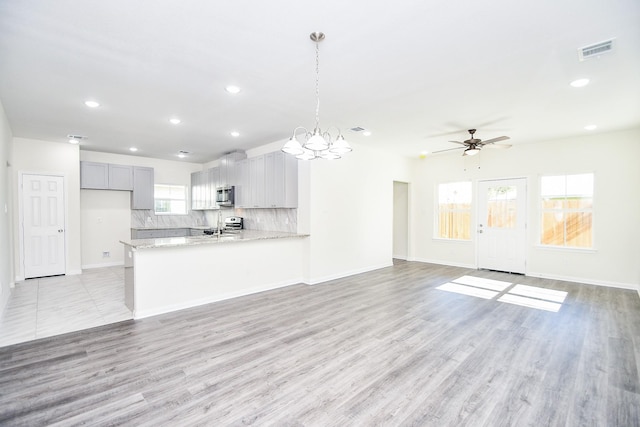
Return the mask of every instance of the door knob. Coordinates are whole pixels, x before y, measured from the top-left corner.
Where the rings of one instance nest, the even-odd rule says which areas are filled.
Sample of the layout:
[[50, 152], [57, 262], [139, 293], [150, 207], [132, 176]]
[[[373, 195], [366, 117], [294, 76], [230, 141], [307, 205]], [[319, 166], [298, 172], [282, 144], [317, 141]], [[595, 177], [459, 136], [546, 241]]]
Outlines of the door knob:
[[61, 233], [63, 232], [63, 229], [58, 229], [58, 232]]

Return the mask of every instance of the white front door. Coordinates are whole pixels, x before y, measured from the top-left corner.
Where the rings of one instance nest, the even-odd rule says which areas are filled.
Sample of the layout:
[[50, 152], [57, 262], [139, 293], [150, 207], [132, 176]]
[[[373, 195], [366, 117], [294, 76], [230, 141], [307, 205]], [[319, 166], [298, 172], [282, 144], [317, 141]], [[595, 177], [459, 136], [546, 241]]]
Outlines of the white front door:
[[525, 274], [526, 258], [526, 178], [501, 180], [483, 181], [478, 182], [478, 268]]
[[64, 178], [60, 176], [24, 174], [22, 189], [23, 211], [23, 238], [25, 278], [30, 278], [65, 274], [65, 239]]

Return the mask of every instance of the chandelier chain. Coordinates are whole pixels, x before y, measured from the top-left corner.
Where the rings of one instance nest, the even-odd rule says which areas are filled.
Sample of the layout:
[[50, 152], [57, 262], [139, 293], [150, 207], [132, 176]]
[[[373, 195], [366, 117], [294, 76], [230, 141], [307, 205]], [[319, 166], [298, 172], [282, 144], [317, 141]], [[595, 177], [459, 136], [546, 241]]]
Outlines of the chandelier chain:
[[319, 113], [320, 105], [319, 82], [319, 44], [316, 40], [316, 96], [317, 101], [316, 108], [316, 129], [319, 129]]

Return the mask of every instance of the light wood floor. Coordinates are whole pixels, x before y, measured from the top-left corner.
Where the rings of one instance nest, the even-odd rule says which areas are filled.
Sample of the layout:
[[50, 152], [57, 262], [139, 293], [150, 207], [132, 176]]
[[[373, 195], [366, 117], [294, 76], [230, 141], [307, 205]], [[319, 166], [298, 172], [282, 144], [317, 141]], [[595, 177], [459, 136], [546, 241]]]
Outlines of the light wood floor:
[[[175, 426], [198, 425], [361, 426], [640, 426], [640, 297], [631, 291], [420, 263], [399, 262], [395, 266], [314, 286], [299, 285], [137, 321], [131, 320], [87, 330], [0, 348], [0, 425], [96, 425]], [[516, 283], [568, 293], [556, 312], [503, 302], [503, 296], [514, 293]], [[507, 282], [506, 287], [485, 299], [436, 288], [463, 276], [472, 276]]]

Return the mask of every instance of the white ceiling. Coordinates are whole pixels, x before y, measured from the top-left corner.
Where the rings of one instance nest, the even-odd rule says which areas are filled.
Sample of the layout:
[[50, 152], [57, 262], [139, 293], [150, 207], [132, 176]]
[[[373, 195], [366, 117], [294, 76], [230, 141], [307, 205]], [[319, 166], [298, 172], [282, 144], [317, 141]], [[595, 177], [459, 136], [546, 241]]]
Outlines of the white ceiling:
[[[455, 147], [446, 141], [467, 139], [466, 128], [478, 128], [477, 137], [485, 139], [508, 134], [513, 145], [585, 134], [584, 125], [596, 124], [601, 132], [640, 126], [640, 3], [636, 0], [439, 1], [337, 0], [207, 1], [127, 0], [0, 0], [0, 97], [15, 136], [65, 143], [67, 134], [87, 135], [81, 149], [128, 154], [130, 145], [140, 148], [136, 155], [176, 160], [178, 149], [192, 152], [186, 161], [207, 162], [237, 148], [244, 150], [287, 138], [295, 126], [314, 126], [315, 98], [315, 48], [308, 35], [315, 30], [325, 32], [326, 40], [320, 44], [320, 127], [336, 126], [345, 129], [360, 126], [373, 132], [371, 136], [347, 132], [345, 137], [353, 142], [389, 148], [405, 156]], [[578, 48], [615, 37], [615, 51], [580, 63]], [[587, 77], [592, 83], [581, 90], [568, 86], [572, 79]], [[243, 91], [233, 97], [223, 90], [227, 84], [237, 84]], [[82, 104], [89, 98], [101, 102], [99, 109], [89, 109]], [[175, 115], [183, 122], [172, 126], [167, 120]], [[228, 135], [232, 129], [242, 133], [237, 139]]]

